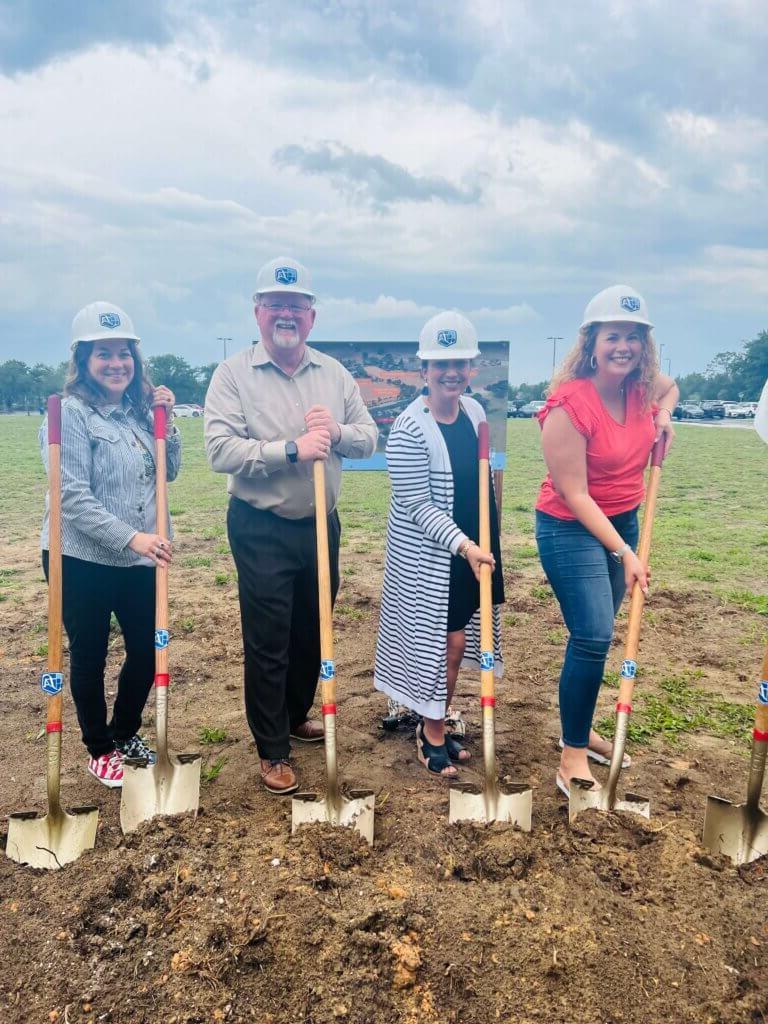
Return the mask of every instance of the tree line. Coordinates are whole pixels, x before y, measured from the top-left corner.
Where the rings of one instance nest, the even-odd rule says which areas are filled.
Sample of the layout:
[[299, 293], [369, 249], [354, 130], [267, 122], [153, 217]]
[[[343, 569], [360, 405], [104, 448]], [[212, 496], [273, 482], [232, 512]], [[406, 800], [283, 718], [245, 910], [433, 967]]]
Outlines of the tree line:
[[[763, 330], [753, 340], [744, 343], [741, 352], [719, 352], [703, 372], [696, 372], [677, 377], [681, 401], [725, 400], [730, 401], [757, 401], [768, 376], [768, 331]], [[509, 385], [509, 399], [521, 402], [542, 399], [549, 384], [548, 379], [534, 384]]]
[[[0, 364], [0, 409], [8, 412], [18, 410], [30, 412], [41, 409], [49, 395], [62, 391], [66, 375], [67, 363], [63, 362], [54, 367], [41, 363], [30, 366], [19, 360], [9, 360]], [[206, 392], [217, 363], [193, 367], [183, 357], [168, 354], [149, 357], [146, 361], [147, 368], [153, 382], [165, 384], [174, 392], [177, 402], [203, 404]]]
[[[751, 340], [744, 343], [741, 352], [719, 352], [703, 372], [691, 373], [677, 378], [682, 400], [703, 400], [716, 399], [746, 401], [756, 401], [768, 376], [768, 331], [764, 330]], [[32, 411], [42, 408], [48, 395], [62, 390], [66, 373], [66, 361], [54, 366], [38, 363], [32, 366], [15, 359], [0, 363], [0, 409], [6, 411], [21, 410]], [[149, 357], [146, 362], [153, 381], [170, 387], [179, 403], [202, 403], [217, 362], [193, 368], [183, 357], [166, 354]], [[509, 384], [509, 398], [524, 402], [542, 398], [549, 382], [545, 380], [532, 384]]]

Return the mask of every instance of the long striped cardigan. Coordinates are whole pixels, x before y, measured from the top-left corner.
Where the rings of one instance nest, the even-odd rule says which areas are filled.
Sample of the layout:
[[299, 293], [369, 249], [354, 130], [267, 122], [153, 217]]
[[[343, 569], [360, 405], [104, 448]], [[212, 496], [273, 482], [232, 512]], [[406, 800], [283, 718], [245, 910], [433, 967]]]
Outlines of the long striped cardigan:
[[[392, 427], [385, 451], [391, 486], [391, 496], [387, 533], [385, 568], [373, 685], [393, 701], [429, 718], [443, 718], [446, 709], [447, 629], [451, 559], [466, 537], [452, 519], [453, 481], [448, 451], [439, 428], [421, 397], [416, 399], [399, 415]], [[479, 610], [467, 625], [464, 665], [480, 669]], [[493, 607], [495, 674], [502, 675], [499, 607]], [[461, 402], [475, 429], [485, 417], [484, 409], [474, 399], [462, 397]]]

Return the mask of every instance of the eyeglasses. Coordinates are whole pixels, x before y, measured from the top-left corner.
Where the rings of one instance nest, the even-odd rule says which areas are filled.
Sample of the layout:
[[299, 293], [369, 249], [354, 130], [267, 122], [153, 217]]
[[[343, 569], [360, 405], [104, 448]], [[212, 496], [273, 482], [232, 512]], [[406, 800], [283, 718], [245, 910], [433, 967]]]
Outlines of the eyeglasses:
[[304, 314], [312, 308], [310, 304], [296, 304], [284, 302], [275, 302], [267, 303], [263, 302], [258, 304], [263, 308], [272, 313], [277, 313], [287, 308], [292, 314], [297, 315]]

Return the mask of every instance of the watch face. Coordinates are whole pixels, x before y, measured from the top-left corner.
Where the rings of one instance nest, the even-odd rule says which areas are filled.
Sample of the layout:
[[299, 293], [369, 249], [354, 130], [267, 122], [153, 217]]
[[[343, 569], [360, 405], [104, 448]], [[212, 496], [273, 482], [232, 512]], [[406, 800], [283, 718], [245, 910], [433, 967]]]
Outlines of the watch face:
[[286, 443], [286, 456], [289, 462], [297, 462], [298, 448], [296, 443], [291, 441]]

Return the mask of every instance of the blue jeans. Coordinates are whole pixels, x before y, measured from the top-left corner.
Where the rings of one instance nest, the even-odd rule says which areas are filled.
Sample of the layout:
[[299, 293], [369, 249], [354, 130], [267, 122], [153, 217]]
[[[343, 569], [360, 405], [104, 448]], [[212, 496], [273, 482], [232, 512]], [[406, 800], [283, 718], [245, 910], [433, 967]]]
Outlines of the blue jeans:
[[[578, 521], [562, 520], [536, 510], [536, 537], [541, 564], [558, 600], [569, 635], [559, 683], [559, 696], [562, 736], [568, 746], [586, 748], [607, 655], [613, 635], [614, 620], [625, 593], [624, 566], [614, 560], [604, 546]], [[623, 540], [635, 550], [638, 538], [638, 518], [637, 508], [609, 518]]]

